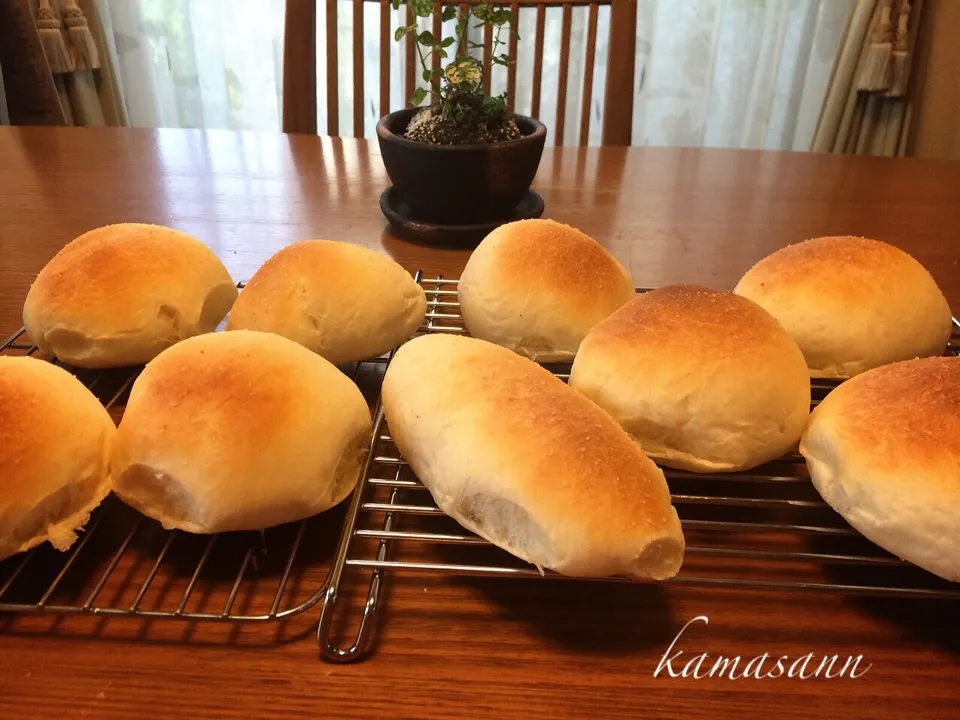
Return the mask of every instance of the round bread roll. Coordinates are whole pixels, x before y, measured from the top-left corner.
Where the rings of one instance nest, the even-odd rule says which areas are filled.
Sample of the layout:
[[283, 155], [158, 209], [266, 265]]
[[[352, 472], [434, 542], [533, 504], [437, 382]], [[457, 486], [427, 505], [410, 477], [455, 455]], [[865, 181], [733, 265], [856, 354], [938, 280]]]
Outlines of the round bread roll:
[[956, 522], [960, 504], [960, 358], [927, 358], [901, 362], [871, 370], [839, 386], [814, 410], [800, 446], [814, 484], [826, 502], [867, 538], [896, 555], [950, 581], [960, 581], [960, 525]]
[[607, 410], [650, 456], [665, 466], [697, 472], [724, 472], [748, 469], [776, 458], [790, 450], [798, 440], [808, 417], [811, 398], [809, 378], [801, 351], [783, 328], [762, 308], [732, 293], [691, 286], [669, 286], [640, 295], [594, 328], [582, 344], [571, 371], [570, 385]]
[[379, 356], [410, 338], [423, 322], [426, 310], [424, 291], [402, 267], [383, 254], [353, 244], [323, 240], [309, 240], [292, 244], [272, 256], [253, 276], [242, 292], [228, 319], [227, 330], [245, 329], [276, 333], [301, 344], [335, 364], [357, 361]]
[[88, 368], [102, 368], [145, 363], [179, 340], [214, 330], [238, 296], [235, 284], [217, 256], [202, 242], [182, 232], [160, 226], [130, 223], [107, 226], [87, 232], [66, 245], [41, 271], [27, 294], [23, 312], [24, 325], [31, 338], [43, 351], [73, 365]]
[[586, 333], [598, 322], [635, 296], [633, 281], [624, 267], [596, 241], [575, 228], [545, 218], [508, 223], [492, 231], [479, 245], [468, 260], [459, 282], [459, 300], [465, 325], [472, 336], [501, 345], [538, 362], [571, 361]]
[[116, 429], [108, 413], [94, 395], [66, 370], [44, 361], [28, 357], [0, 357], [0, 559], [31, 548], [47, 540], [58, 550], [67, 550], [76, 539], [76, 534], [110, 490], [109, 461]]
[[685, 543], [663, 474], [607, 415], [540, 366], [505, 349], [477, 339], [436, 334], [419, 337], [401, 347], [386, 372], [382, 390], [383, 407], [395, 443], [442, 510], [465, 527], [524, 560], [572, 576], [626, 575], [660, 580], [674, 576], [681, 565]]
[[372, 423], [367, 405], [358, 388], [333, 365], [295, 343], [276, 335], [247, 331], [206, 334], [175, 345], [150, 362], [134, 384], [119, 429], [113, 460], [114, 490], [122, 500], [166, 527], [197, 533], [261, 529], [311, 516], [338, 504], [356, 485], [370, 440]]
[[760, 261], [743, 276], [734, 292], [755, 302], [772, 314], [796, 340], [805, 356], [812, 378], [845, 378], [888, 363], [918, 357], [943, 355], [951, 334], [951, 312], [946, 300], [928, 271], [908, 254], [886, 243], [864, 238], [843, 236], [816, 238], [785, 247]]

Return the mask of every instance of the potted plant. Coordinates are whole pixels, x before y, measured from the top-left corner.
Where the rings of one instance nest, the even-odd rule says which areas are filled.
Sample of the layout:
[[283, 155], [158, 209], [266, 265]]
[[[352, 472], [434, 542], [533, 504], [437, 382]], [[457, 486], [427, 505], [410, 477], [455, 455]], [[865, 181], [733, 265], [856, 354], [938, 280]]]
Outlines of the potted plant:
[[[506, 44], [503, 32], [516, 32], [516, 19], [511, 11], [485, 2], [458, 7], [452, 4], [442, 10], [443, 21], [457, 20], [454, 36], [435, 38], [430, 31], [418, 31], [416, 24], [398, 28], [394, 39], [398, 41], [414, 32], [423, 80], [434, 83], [431, 104], [420, 107], [429, 94], [418, 87], [410, 99], [412, 107], [388, 114], [377, 124], [377, 135], [385, 167], [393, 186], [381, 201], [382, 208], [390, 193], [409, 208], [409, 214], [418, 222], [461, 226], [498, 223], [517, 216], [539, 165], [547, 130], [538, 120], [512, 113], [504, 95], [493, 97], [483, 95], [483, 77], [492, 70], [473, 54], [484, 46], [468, 40], [469, 26], [493, 28], [492, 64], [508, 65], [515, 60], [499, 50]], [[435, 10], [434, 0], [406, 0], [416, 17], [430, 17]], [[524, 201], [528, 216], [542, 212], [542, 202], [536, 197], [539, 209]], [[432, 71], [430, 62], [435, 54], [441, 59], [440, 68]], [[397, 9], [402, 0], [392, 0]]]

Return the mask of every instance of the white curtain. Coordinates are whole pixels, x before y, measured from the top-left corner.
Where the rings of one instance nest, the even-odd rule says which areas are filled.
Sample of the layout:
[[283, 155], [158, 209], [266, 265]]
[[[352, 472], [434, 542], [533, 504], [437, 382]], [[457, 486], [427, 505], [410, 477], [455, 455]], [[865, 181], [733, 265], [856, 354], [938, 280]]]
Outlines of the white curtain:
[[837, 54], [856, 0], [641, 0], [639, 5], [633, 139], [636, 144], [809, 150]]
[[[633, 144], [791, 149], [808, 150], [854, 0], [639, 0], [638, 9]], [[112, 24], [118, 63], [131, 124], [279, 131], [284, 0], [97, 0]], [[587, 7], [575, 7], [573, 13], [565, 137], [554, 138], [562, 9], [547, 9], [540, 117], [550, 129], [549, 142], [577, 143], [586, 51]], [[379, 113], [379, 6], [364, 2], [364, 135], [372, 138]], [[343, 135], [353, 128], [352, 1], [340, 0], [338, 10], [339, 125]], [[536, 9], [520, 9], [516, 110], [530, 113]], [[600, 7], [591, 111], [590, 145], [600, 145], [610, 8]], [[320, 0], [317, 31], [318, 129], [326, 131], [326, 15]], [[391, 39], [391, 107], [403, 107], [404, 51]], [[492, 83], [495, 94], [506, 89], [506, 70], [497, 66]], [[392, 16], [392, 30], [405, 19], [403, 8]]]

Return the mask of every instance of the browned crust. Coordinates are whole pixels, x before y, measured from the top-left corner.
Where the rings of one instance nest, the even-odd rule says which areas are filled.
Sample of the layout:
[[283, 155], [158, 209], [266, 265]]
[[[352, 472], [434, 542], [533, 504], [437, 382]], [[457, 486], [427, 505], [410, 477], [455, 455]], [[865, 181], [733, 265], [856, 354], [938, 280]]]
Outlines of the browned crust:
[[657, 348], [660, 355], [672, 348], [688, 357], [708, 351], [711, 357], [733, 354], [755, 355], [757, 351], [792, 343], [788, 334], [772, 316], [753, 302], [729, 292], [688, 285], [673, 285], [642, 293], [595, 326], [583, 344], [592, 351], [602, 346], [629, 348]]
[[[90, 308], [108, 308], [116, 317], [118, 326], [123, 326], [122, 318], [126, 312], [138, 312], [136, 298], [147, 288], [171, 281], [186, 282], [198, 272], [198, 262], [220, 263], [214, 252], [194, 237], [173, 229], [156, 225], [125, 223], [98, 228], [81, 235], [58, 252], [40, 272], [29, 293], [27, 303], [47, 316], [54, 313], [72, 317], [90, 312]], [[224, 268], [224, 278], [230, 278]]]
[[844, 383], [831, 393], [812, 414], [810, 424], [827, 421], [845, 452], [861, 453], [872, 458], [871, 463], [886, 475], [909, 477], [919, 469], [960, 497], [960, 358], [925, 358], [896, 363], [866, 372]]
[[[516, 283], [527, 288], [568, 289], [572, 292], [588, 289], [591, 296], [601, 298], [622, 289], [626, 272], [613, 256], [595, 240], [576, 228], [549, 219], [533, 219], [513, 222], [502, 226], [492, 233], [487, 239], [497, 239], [502, 243], [498, 248], [492, 271], [506, 285]], [[627, 276], [626, 282], [633, 285]]]
[[750, 297], [765, 297], [789, 294], [810, 293], [821, 302], [828, 301], [845, 310], [851, 309], [850, 303], [864, 303], [868, 298], [886, 298], [904, 278], [904, 274], [927, 273], [920, 264], [907, 253], [882, 241], [853, 236], [824, 236], [789, 245], [760, 260], [746, 273], [738, 286], [738, 291]]
[[[108, 458], [115, 432], [112, 420], [95, 396], [65, 370], [42, 360], [25, 357], [0, 357], [0, 518], [16, 526], [35, 517], [37, 534], [34, 538], [20, 537], [29, 547], [43, 541], [55, 525], [60, 535], [85, 522], [88, 511], [102, 500], [108, 481]], [[10, 540], [14, 527], [0, 526], [0, 549]], [[71, 519], [77, 524], [69, 527]]]

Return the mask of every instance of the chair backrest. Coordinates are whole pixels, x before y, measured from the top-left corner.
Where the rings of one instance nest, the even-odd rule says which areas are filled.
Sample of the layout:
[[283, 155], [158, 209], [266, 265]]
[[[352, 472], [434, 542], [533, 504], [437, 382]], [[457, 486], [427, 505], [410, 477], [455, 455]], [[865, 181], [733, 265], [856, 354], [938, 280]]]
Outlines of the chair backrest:
[[[599, 6], [610, 5], [610, 15], [603, 111], [602, 144], [607, 145], [629, 145], [631, 141], [637, 0], [610, 0], [594, 2], [566, 2], [555, 0], [525, 0], [508, 4], [517, 18], [521, 7], [536, 7], [536, 19], [532, 87], [532, 114], [539, 118], [541, 105], [545, 23], [547, 7], [562, 7], [562, 23], [557, 82], [554, 136], [561, 144], [567, 120], [566, 103], [570, 60], [571, 23], [574, 6], [588, 6], [584, 83], [579, 121], [579, 145], [587, 145], [590, 129]], [[286, 0], [283, 72], [283, 132], [317, 134], [316, 28], [318, 0]], [[390, 47], [393, 42], [390, 23], [391, 0], [352, 0], [353, 107], [353, 137], [364, 136], [363, 99], [364, 95], [363, 18], [364, 2], [380, 2], [379, 45], [380, 78], [379, 109], [381, 116], [396, 108], [390, 108]], [[328, 124], [326, 134], [340, 136], [339, 117], [337, 0], [324, 0], [326, 17], [326, 99]], [[404, 96], [409, 97], [416, 84], [415, 37], [409, 33], [405, 40]], [[514, 62], [507, 69], [507, 96], [511, 107], [516, 94], [517, 66]], [[483, 41], [485, 66], [489, 66], [493, 34], [487, 27]], [[433, 18], [433, 34], [439, 38], [441, 28], [440, 13], [435, 11]], [[515, 59], [517, 54], [517, 38], [511, 33], [508, 51]], [[466, 4], [457, 2], [436, 2], [437, 7]], [[439, 68], [440, 58], [434, 55], [432, 67]], [[411, 11], [407, 8], [407, 24], [414, 22]], [[488, 72], [484, 89], [489, 93], [490, 77]]]

